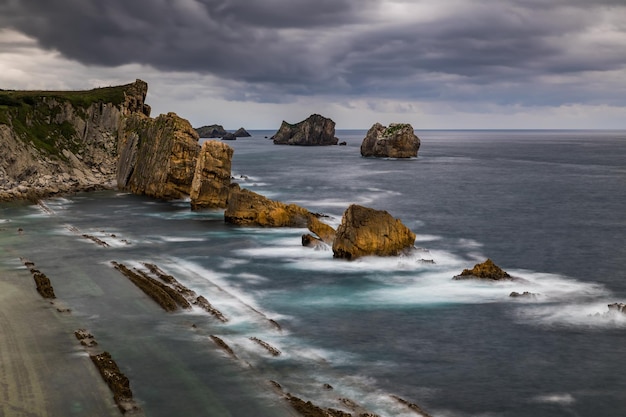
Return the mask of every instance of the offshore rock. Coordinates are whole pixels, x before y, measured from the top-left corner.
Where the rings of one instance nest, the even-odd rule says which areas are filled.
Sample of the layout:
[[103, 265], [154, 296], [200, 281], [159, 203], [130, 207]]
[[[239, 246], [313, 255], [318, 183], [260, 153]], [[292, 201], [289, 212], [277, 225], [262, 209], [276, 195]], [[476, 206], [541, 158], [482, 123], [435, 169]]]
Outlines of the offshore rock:
[[351, 205], [344, 214], [332, 246], [334, 258], [342, 258], [350, 260], [360, 257], [373, 255], [380, 256], [396, 256], [412, 249], [415, 241], [416, 235], [398, 220], [394, 218], [387, 212], [356, 205]]
[[120, 131], [118, 168], [117, 173], [117, 184], [119, 189], [138, 194], [166, 200], [183, 198], [190, 194], [191, 187], [195, 171], [196, 162], [200, 149], [198, 142], [198, 135], [186, 119], [181, 118], [174, 113], [169, 113], [153, 119], [141, 114], [136, 113], [124, 119], [123, 125]]
[[226, 208], [228, 200], [229, 190], [231, 175], [231, 163], [234, 150], [226, 144], [212, 140], [208, 140], [202, 146], [197, 161], [190, 194], [192, 210], [208, 208]]
[[224, 214], [225, 222], [238, 225], [269, 227], [306, 227], [308, 219], [311, 215], [307, 210], [294, 204], [287, 204], [269, 199], [259, 194], [253, 192], [249, 190], [240, 188], [238, 184], [233, 183], [230, 187], [227, 207]]
[[241, 128], [234, 132], [235, 137], [251, 137], [250, 133], [246, 131], [242, 126]]
[[200, 138], [220, 138], [229, 133], [220, 125], [215, 124], [213, 125], [205, 126], [195, 129], [198, 134]]
[[315, 216], [310, 216], [307, 223], [307, 228], [313, 233], [318, 236], [321, 241], [331, 246], [336, 236], [336, 230], [332, 227], [322, 222]]
[[452, 278], [456, 280], [475, 279], [497, 281], [498, 280], [509, 280], [513, 279], [510, 275], [494, 263], [491, 259], [487, 259], [485, 262], [475, 265], [473, 269], [464, 269], [461, 274]]
[[365, 157], [378, 157], [405, 158], [416, 157], [420, 146], [420, 139], [415, 135], [413, 127], [409, 124], [391, 124], [388, 128], [379, 123], [375, 123], [367, 133], [361, 145], [361, 155]]
[[281, 126], [277, 132], [273, 137], [274, 144], [285, 145], [316, 146], [337, 145], [339, 139], [335, 137], [335, 122], [318, 114], [313, 114], [303, 121], [296, 124], [290, 124], [285, 121], [282, 122]]
[[626, 314], [626, 304], [622, 303], [611, 303], [613, 304], [608, 304], [608, 308], [610, 312], [614, 312], [624, 314]]
[[117, 134], [125, 117], [135, 113], [150, 115], [150, 107], [144, 103], [148, 87], [144, 81], [137, 80], [132, 84], [82, 91], [0, 91], [0, 128], [0, 200], [19, 199], [36, 199], [60, 193], [112, 187], [115, 177], [117, 158]]
[[233, 133], [228, 132], [224, 135], [223, 135], [221, 139], [224, 140], [236, 140], [237, 138], [237, 136]]

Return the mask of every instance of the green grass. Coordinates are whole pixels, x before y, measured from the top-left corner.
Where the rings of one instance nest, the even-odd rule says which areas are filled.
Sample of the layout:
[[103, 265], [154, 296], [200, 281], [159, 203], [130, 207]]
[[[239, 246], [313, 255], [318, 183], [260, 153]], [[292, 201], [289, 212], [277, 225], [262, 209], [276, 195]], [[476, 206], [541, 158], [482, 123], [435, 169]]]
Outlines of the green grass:
[[77, 141], [77, 136], [74, 126], [68, 121], [57, 123], [51, 122], [60, 111], [63, 104], [69, 102], [79, 117], [86, 117], [86, 109], [94, 103], [111, 103], [118, 106], [124, 102], [127, 86], [115, 86], [82, 91], [36, 91], [0, 90], [0, 124], [10, 125], [23, 141], [30, 142], [38, 149], [48, 154], [57, 156], [64, 159], [61, 150], [67, 148], [75, 152], [79, 149], [80, 145]]

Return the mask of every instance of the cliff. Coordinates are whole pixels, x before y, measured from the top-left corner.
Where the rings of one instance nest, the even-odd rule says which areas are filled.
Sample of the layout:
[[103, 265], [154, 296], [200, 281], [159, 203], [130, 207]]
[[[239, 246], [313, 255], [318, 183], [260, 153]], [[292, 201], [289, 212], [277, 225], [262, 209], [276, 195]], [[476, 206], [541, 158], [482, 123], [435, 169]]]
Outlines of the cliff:
[[18, 198], [38, 198], [56, 193], [112, 186], [115, 174], [118, 154], [117, 135], [124, 119], [133, 114], [149, 115], [151, 109], [144, 103], [148, 86], [144, 81], [138, 80], [133, 83], [121, 86], [102, 88], [84, 91], [24, 91], [0, 90], [0, 147], [4, 150], [0, 154], [0, 201]]

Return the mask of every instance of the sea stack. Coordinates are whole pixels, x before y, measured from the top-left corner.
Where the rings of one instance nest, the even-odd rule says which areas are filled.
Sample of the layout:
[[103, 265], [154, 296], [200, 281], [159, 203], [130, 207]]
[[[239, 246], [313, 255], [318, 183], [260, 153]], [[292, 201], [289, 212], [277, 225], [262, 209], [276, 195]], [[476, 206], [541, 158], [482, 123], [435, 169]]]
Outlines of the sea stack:
[[274, 144], [281, 145], [318, 146], [337, 145], [339, 139], [335, 137], [335, 122], [318, 114], [313, 114], [305, 120], [295, 124], [290, 124], [285, 121], [282, 122], [281, 126], [277, 132], [273, 137]]
[[369, 130], [361, 145], [361, 156], [367, 157], [411, 158], [417, 156], [420, 145], [420, 139], [415, 135], [413, 127], [409, 124], [392, 123], [388, 128], [379, 123], [375, 123]]

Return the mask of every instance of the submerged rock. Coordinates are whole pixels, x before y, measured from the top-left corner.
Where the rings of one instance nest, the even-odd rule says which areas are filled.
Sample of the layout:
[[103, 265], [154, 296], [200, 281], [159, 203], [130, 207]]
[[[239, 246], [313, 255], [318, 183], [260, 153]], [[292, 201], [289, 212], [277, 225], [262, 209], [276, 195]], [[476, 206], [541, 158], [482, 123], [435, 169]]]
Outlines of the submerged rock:
[[226, 208], [228, 199], [231, 176], [231, 163], [234, 150], [227, 145], [218, 141], [210, 140], [203, 144], [198, 156], [190, 192], [191, 206], [193, 210], [208, 208]]
[[416, 157], [420, 146], [420, 139], [415, 135], [413, 127], [409, 124], [391, 124], [388, 128], [379, 123], [375, 123], [367, 133], [361, 145], [361, 155], [365, 157], [378, 157], [405, 158]]
[[413, 248], [416, 235], [399, 220], [394, 218], [387, 212], [356, 205], [351, 205], [344, 214], [332, 246], [334, 258], [355, 259], [362, 256], [374, 255], [379, 256], [396, 256]]
[[495, 281], [498, 280], [509, 280], [513, 279], [510, 275], [495, 264], [491, 259], [487, 259], [485, 262], [475, 265], [473, 269], [464, 269], [460, 274], [452, 278], [455, 280], [474, 279], [489, 280]]
[[335, 137], [335, 122], [318, 114], [313, 114], [307, 119], [296, 124], [290, 124], [284, 121], [278, 131], [273, 137], [274, 144], [284, 145], [317, 146], [336, 145], [339, 139]]

